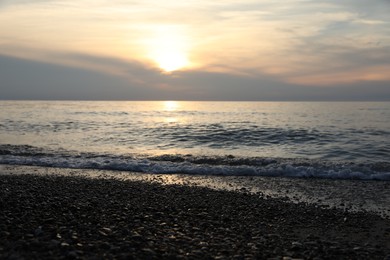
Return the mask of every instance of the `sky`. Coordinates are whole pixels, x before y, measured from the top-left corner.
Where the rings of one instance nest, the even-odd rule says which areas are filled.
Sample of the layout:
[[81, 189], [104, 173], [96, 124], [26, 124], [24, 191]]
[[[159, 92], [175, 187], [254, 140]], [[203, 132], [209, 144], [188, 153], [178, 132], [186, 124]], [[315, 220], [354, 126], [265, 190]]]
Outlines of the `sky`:
[[111, 100], [225, 100], [296, 101], [349, 100], [390, 101], [390, 0], [282, 0], [221, 0], [217, 1], [201, 0], [174, 1], [126, 0], [87, 0], [81, 1], [65, 0], [0, 0], [0, 99]]

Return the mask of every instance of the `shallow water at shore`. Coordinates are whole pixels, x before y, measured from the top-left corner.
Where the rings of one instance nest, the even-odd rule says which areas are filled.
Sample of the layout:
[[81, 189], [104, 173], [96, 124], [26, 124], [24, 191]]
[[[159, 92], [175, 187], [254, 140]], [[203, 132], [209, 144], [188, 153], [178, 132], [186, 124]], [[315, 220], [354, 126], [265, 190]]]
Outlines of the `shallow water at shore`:
[[25, 165], [87, 169], [99, 169], [160, 174], [220, 175], [229, 176], [262, 176], [337, 179], [390, 180], [390, 102], [196, 102], [119, 102], [53, 101], [0, 101], [0, 164]]

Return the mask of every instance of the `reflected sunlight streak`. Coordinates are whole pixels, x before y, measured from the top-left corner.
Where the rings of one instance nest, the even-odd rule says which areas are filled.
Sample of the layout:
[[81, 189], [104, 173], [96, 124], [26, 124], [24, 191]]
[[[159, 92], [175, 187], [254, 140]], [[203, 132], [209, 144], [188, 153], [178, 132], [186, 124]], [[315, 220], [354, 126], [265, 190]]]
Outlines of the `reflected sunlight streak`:
[[164, 110], [167, 111], [176, 111], [178, 109], [179, 105], [180, 104], [176, 101], [164, 101]]
[[[164, 111], [170, 112], [174, 112], [178, 110], [179, 106], [180, 108], [179, 102], [175, 101], [163, 101]], [[179, 122], [179, 118], [174, 116], [169, 116], [164, 118], [164, 122], [170, 124], [178, 123]]]

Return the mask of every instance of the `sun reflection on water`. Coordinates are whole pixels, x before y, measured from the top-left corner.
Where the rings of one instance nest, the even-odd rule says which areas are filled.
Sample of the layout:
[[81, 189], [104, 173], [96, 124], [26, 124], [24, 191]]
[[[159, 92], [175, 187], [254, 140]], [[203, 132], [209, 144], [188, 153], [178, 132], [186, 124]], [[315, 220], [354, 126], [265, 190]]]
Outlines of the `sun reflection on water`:
[[[163, 105], [164, 107], [164, 111], [169, 112], [175, 112], [180, 107], [179, 102], [175, 101], [164, 101]], [[164, 118], [164, 122], [167, 123], [171, 124], [180, 122], [179, 121], [179, 118], [175, 116], [170, 114], [170, 115]]]
[[176, 111], [179, 107], [179, 102], [175, 101], [164, 101], [164, 107], [165, 109], [163, 110], [168, 111]]
[[164, 117], [164, 122], [167, 123], [171, 124], [176, 123], [180, 122], [178, 121], [180, 120], [176, 117], [166, 117], [165, 119]]

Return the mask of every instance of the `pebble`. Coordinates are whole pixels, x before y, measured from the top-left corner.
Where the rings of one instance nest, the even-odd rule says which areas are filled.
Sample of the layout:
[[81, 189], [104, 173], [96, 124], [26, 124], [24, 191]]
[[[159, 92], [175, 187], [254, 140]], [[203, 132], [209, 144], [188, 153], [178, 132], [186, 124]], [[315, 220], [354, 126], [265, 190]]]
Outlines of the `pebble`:
[[315, 207], [308, 204], [294, 204], [282, 199], [265, 198], [254, 195], [184, 186], [164, 186], [148, 183], [101, 179], [85, 179], [77, 177], [65, 177], [22, 175], [0, 175], [0, 211], [8, 214], [0, 214], [1, 239], [0, 259], [77, 259], [81, 258], [90, 259], [104, 258], [109, 259], [170, 259], [174, 258], [213, 259], [276, 259], [280, 260], [305, 259], [389, 259], [389, 232], [390, 220], [366, 213], [351, 213], [331, 208]]

